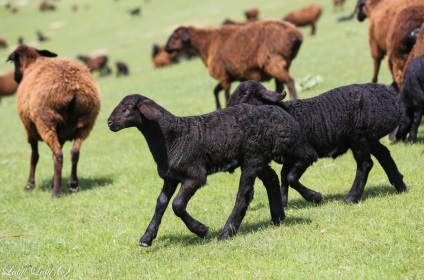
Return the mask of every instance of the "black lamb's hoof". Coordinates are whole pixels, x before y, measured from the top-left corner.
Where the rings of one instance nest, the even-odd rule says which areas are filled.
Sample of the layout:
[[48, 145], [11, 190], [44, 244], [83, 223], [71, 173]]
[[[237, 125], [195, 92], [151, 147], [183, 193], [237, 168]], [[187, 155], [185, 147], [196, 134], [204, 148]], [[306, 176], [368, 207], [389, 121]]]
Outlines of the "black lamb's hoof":
[[360, 199], [356, 198], [352, 196], [348, 196], [345, 198], [345, 202], [348, 204], [354, 204], [359, 203]]
[[153, 237], [152, 237], [149, 235], [143, 235], [140, 240], [139, 242], [139, 246], [143, 247], [147, 247], [151, 246], [153, 241]]
[[199, 228], [197, 233], [196, 234], [201, 238], [206, 238], [209, 232], [209, 228], [207, 226], [203, 225], [202, 224]]

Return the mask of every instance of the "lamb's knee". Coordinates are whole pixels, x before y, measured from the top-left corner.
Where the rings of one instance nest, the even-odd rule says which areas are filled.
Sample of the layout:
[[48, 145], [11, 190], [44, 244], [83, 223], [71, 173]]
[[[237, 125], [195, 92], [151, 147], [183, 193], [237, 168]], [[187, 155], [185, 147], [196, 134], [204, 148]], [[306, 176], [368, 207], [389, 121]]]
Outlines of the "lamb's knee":
[[181, 199], [177, 199], [177, 198], [173, 200], [172, 207], [174, 212], [176, 216], [181, 217], [186, 211], [186, 205]]

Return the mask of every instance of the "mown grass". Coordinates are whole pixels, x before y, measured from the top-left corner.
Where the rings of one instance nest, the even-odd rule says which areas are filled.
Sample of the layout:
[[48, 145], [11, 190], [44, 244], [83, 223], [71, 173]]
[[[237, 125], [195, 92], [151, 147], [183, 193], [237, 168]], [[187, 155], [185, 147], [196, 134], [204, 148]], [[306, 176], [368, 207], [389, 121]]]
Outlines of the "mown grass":
[[[212, 90], [215, 84], [200, 60], [186, 61], [165, 69], [153, 70], [150, 66], [150, 51], [153, 43], [164, 43], [171, 32], [177, 25], [218, 26], [225, 17], [243, 21], [243, 11], [254, 6], [260, 8], [262, 18], [279, 18], [287, 11], [304, 5], [310, 1], [198, 1], [190, 0], [174, 1], [154, 0], [142, 3], [142, 17], [130, 17], [126, 11], [140, 5], [140, 1], [73, 0], [57, 2], [58, 11], [41, 13], [36, 9], [37, 1], [8, 1], [14, 4], [27, 3], [15, 15], [0, 6], [0, 35], [13, 45], [21, 35], [27, 43], [36, 43], [35, 30], [42, 30], [52, 39], [36, 47], [57, 52], [59, 56], [73, 59], [79, 54], [107, 53], [112, 63], [121, 59], [129, 64], [131, 76], [122, 79], [112, 76], [101, 78], [94, 74], [103, 94], [102, 109], [94, 129], [82, 148], [79, 169], [81, 189], [79, 193], [52, 200], [50, 190], [53, 167], [50, 150], [40, 142], [40, 157], [36, 177], [37, 188], [30, 193], [22, 191], [28, 175], [30, 148], [15, 108], [15, 96], [3, 98], [0, 107], [0, 264], [1, 278], [138, 279], [319, 279], [420, 279], [424, 277], [423, 191], [424, 135], [421, 125], [418, 144], [389, 143], [388, 139], [381, 139], [389, 148], [409, 188], [409, 192], [397, 195], [377, 162], [370, 174], [362, 201], [356, 205], [347, 205], [342, 201], [354, 179], [356, 165], [350, 152], [336, 160], [322, 159], [312, 166], [301, 179], [304, 184], [325, 194], [326, 201], [321, 207], [307, 203], [291, 190], [286, 219], [280, 227], [271, 226], [266, 194], [260, 182], [255, 184], [255, 197], [236, 237], [220, 243], [216, 239], [234, 204], [239, 174], [216, 174], [208, 178], [208, 185], [200, 190], [190, 202], [188, 212], [210, 227], [210, 235], [205, 241], [191, 234], [169, 208], [166, 212], [156, 240], [151, 248], [140, 248], [137, 244], [151, 218], [162, 183], [144, 139], [136, 129], [128, 129], [114, 134], [107, 129], [106, 120], [116, 104], [127, 94], [138, 93], [148, 96], [177, 115], [194, 115], [214, 111]], [[298, 94], [302, 98], [310, 97], [342, 85], [369, 82], [372, 72], [372, 64], [367, 43], [367, 22], [335, 23], [340, 13], [333, 12], [331, 1], [318, 0], [325, 7], [314, 37], [309, 36], [309, 28], [302, 28], [305, 38], [299, 54], [292, 66], [291, 72], [296, 81], [311, 74], [323, 76], [323, 83]], [[67, 193], [66, 182], [70, 170], [69, 143], [64, 146], [65, 157], [63, 191]], [[13, 46], [0, 51], [0, 74], [14, 67], [4, 62], [12, 50]], [[380, 81], [389, 85], [391, 80], [385, 60], [381, 68]], [[75, 14], [71, 10], [72, 2], [80, 6]], [[348, 1], [345, 12], [350, 12], [354, 4]], [[266, 86], [274, 88], [273, 82], [266, 82]], [[272, 164], [278, 172], [282, 166]]]

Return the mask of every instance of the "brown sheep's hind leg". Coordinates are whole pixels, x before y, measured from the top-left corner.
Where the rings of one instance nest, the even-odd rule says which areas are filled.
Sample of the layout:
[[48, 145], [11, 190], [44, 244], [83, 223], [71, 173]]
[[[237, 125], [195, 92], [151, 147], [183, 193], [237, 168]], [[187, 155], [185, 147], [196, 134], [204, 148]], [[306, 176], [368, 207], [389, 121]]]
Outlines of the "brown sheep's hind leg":
[[223, 88], [221, 84], [219, 82], [214, 89], [214, 94], [216, 103], [216, 107], [217, 109], [221, 109], [221, 105], [219, 99], [219, 93]]
[[36, 166], [38, 162], [39, 158], [38, 147], [38, 141], [36, 140], [31, 139], [29, 142], [30, 142], [31, 148], [32, 150], [30, 164], [30, 172], [29, 176], [28, 181], [24, 189], [26, 191], [32, 190], [35, 186], [35, 174]]
[[74, 140], [74, 142], [73, 146], [71, 150], [71, 157], [72, 165], [70, 177], [68, 183], [69, 190], [72, 194], [73, 193], [78, 191], [78, 186], [77, 167], [79, 158], [80, 150], [83, 139], [79, 138], [78, 138]]
[[282, 58], [275, 58], [273, 62], [265, 67], [266, 72], [272, 77], [274, 77], [276, 82], [276, 91], [281, 93], [283, 90], [283, 85], [281, 84], [285, 84], [287, 85], [291, 100], [295, 100], [297, 99], [297, 95], [293, 78], [289, 75], [288, 70], [283, 67], [287, 64]]
[[62, 148], [55, 131], [51, 129], [49, 130], [45, 129], [41, 129], [37, 127], [39, 131], [49, 131], [44, 135], [43, 139], [46, 143], [51, 149], [53, 153], [54, 169], [53, 186], [52, 197], [59, 197], [60, 195], [61, 181], [62, 177], [63, 157]]

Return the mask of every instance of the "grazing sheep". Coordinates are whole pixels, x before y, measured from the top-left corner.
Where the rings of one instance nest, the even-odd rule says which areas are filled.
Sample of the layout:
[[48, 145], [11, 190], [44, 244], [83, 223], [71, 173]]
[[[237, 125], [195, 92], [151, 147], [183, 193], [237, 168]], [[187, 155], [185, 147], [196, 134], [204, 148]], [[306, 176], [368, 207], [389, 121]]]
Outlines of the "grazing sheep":
[[111, 74], [111, 69], [107, 66], [108, 58], [106, 55], [100, 55], [96, 57], [91, 57], [83, 55], [80, 55], [76, 58], [85, 63], [84, 64], [90, 69], [90, 72], [98, 71], [99, 75], [101, 76], [105, 76]]
[[1, 38], [0, 39], [0, 48], [7, 48], [8, 46], [8, 45], [5, 39]]
[[219, 28], [208, 29], [191, 27], [179, 27], [173, 31], [166, 45], [166, 51], [170, 52], [187, 49], [196, 51], [209, 71], [210, 75], [218, 81], [218, 85], [214, 89], [216, 108], [221, 108], [218, 96], [220, 91], [224, 88], [226, 101], [228, 101], [231, 82], [236, 81], [253, 80], [266, 81], [274, 77], [276, 85], [276, 91], [283, 92], [284, 82], [287, 85], [291, 99], [297, 99], [296, 91], [293, 78], [289, 74], [289, 67], [296, 56], [303, 40], [302, 33], [292, 24], [279, 20], [264, 20], [262, 21], [255, 21], [245, 25], [226, 25]]
[[168, 53], [165, 49], [165, 46], [160, 46], [156, 44], [154, 44], [152, 48], [152, 67], [155, 68], [165, 67], [178, 62], [177, 52]]
[[[362, 22], [367, 16], [370, 20], [368, 31], [369, 33], [369, 45], [374, 66], [372, 82], [376, 83], [378, 80], [378, 76], [380, 65], [388, 50], [387, 41], [387, 37], [391, 25], [394, 21], [397, 14], [405, 8], [411, 6], [422, 5], [423, 0], [393, 0], [389, 1], [379, 0], [358, 0], [357, 4], [355, 8], [357, 12], [357, 19]], [[408, 31], [405, 31], [405, 36]]]
[[245, 11], [244, 14], [246, 18], [247, 21], [255, 21], [259, 19], [259, 10], [256, 8], [252, 8], [252, 9]]
[[15, 93], [18, 87], [18, 83], [14, 80], [14, 71], [10, 72], [0, 76], [0, 97], [11, 95]]
[[298, 10], [291, 12], [287, 14], [283, 17], [283, 20], [290, 22], [295, 25], [299, 27], [306, 26], [311, 26], [311, 35], [314, 35], [316, 31], [316, 23], [318, 20], [322, 12], [322, 7], [319, 5], [315, 4], [311, 4]]
[[129, 75], [129, 72], [127, 64], [123, 62], [119, 61], [117, 63], [116, 61], [117, 75], [116, 73], [117, 77], [118, 77], [122, 75], [127, 76]]
[[395, 88], [396, 86], [399, 90], [402, 86], [403, 74], [406, 61], [413, 46], [410, 41], [410, 34], [419, 28], [424, 22], [424, 0], [423, 1], [422, 5], [412, 6], [407, 7], [398, 12], [390, 26], [387, 37], [387, 52], [389, 67], [393, 77]]
[[[411, 62], [405, 72], [404, 84], [402, 88], [400, 97], [405, 106], [405, 108], [396, 136], [397, 140], [405, 140], [411, 143], [416, 143], [417, 139], [418, 130], [422, 117], [424, 109], [424, 54]], [[407, 134], [408, 138], [406, 139]]]
[[114, 132], [130, 127], [136, 127], [144, 136], [156, 163], [159, 176], [164, 180], [163, 188], [158, 198], [155, 213], [145, 233], [140, 239], [139, 246], [150, 246], [157, 234], [160, 222], [169, 202], [180, 182], [181, 187], [172, 204], [174, 213], [183, 220], [190, 231], [203, 238], [208, 234], [208, 228], [190, 216], [186, 209], [188, 202], [198, 189], [206, 184], [207, 175], [219, 172], [234, 171], [237, 167], [241, 167], [241, 177], [235, 206], [222, 231], [219, 236], [219, 241], [233, 236], [238, 230], [250, 202], [253, 198], [253, 186], [256, 176], [265, 181], [273, 224], [279, 225], [285, 216], [279, 189], [278, 177], [268, 164], [272, 160], [282, 163], [287, 159], [297, 159], [300, 166], [310, 166], [316, 159], [316, 155], [311, 148], [304, 145], [299, 125], [291, 116], [276, 106], [264, 106], [258, 107], [245, 104], [199, 116], [187, 117], [176, 117], [151, 100], [138, 94], [133, 94], [125, 97], [112, 112], [108, 120], [108, 126]]
[[[357, 166], [356, 178], [345, 200], [347, 203], [360, 201], [369, 173], [373, 165], [370, 154], [375, 156], [383, 168], [391, 183], [399, 193], [408, 190], [403, 181], [403, 176], [399, 171], [387, 148], [379, 142], [380, 138], [390, 133], [399, 123], [401, 115], [401, 103], [392, 89], [384, 85], [376, 84], [350, 85], [337, 88], [312, 98], [301, 100], [290, 101], [282, 103], [277, 101], [279, 94], [268, 90], [262, 85], [255, 81], [247, 81], [240, 84], [231, 96], [227, 106], [232, 106], [242, 103], [246, 103], [254, 105], [271, 104], [281, 107], [295, 118], [300, 124], [304, 134], [311, 147], [314, 148], [320, 158], [329, 157], [335, 158], [345, 153], [350, 149], [353, 153]], [[309, 190], [298, 181], [307, 167], [299, 167], [295, 164], [284, 164], [281, 174], [283, 205], [287, 205], [289, 185], [302, 193]], [[309, 198], [302, 195], [307, 200], [314, 202], [315, 196]]]
[[24, 190], [32, 190], [35, 186], [35, 170], [39, 158], [38, 147], [38, 141], [45, 141], [52, 151], [54, 164], [53, 191], [52, 196], [57, 198], [60, 194], [63, 160], [62, 148], [65, 141], [75, 140], [71, 150], [72, 166], [71, 173], [68, 183], [71, 192], [77, 191], [78, 187], [77, 167], [81, 145], [88, 136], [93, 127], [100, 108], [100, 92], [96, 83], [85, 66], [70, 60], [60, 59], [48, 59], [44, 57], [53, 57], [57, 55], [46, 50], [40, 50], [24, 45], [20, 45], [8, 56], [8, 61], [13, 61], [15, 66], [15, 80], [20, 84], [17, 93], [17, 109], [22, 122], [26, 130], [27, 138], [32, 150], [30, 172], [29, 178]]
[[141, 9], [142, 8], [138, 7], [136, 8], [135, 8], [129, 11], [130, 15], [135, 16], [139, 16], [141, 13]]

